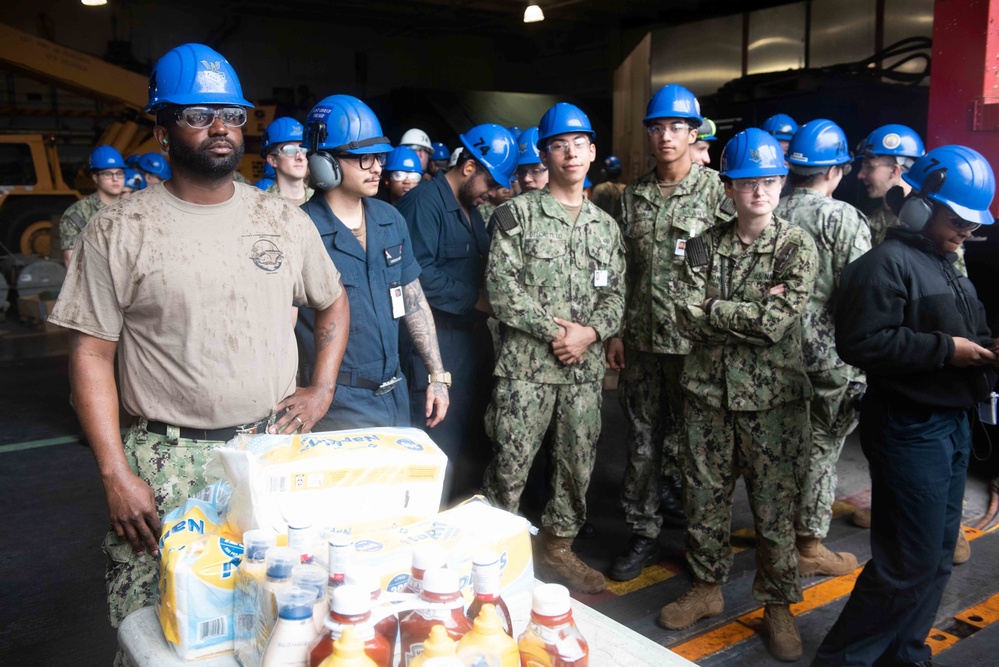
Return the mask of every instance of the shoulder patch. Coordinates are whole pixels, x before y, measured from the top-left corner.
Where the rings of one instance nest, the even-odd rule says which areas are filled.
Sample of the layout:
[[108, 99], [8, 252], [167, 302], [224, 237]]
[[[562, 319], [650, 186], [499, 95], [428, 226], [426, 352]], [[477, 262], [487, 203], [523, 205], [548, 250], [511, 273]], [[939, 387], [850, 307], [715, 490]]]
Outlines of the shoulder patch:
[[494, 211], [492, 217], [497, 227], [505, 232], [509, 232], [519, 226], [519, 222], [509, 206], [501, 206]]
[[800, 247], [797, 242], [791, 241], [782, 246], [775, 259], [774, 269], [774, 273], [778, 275], [782, 273], [794, 258], [798, 252]]
[[697, 269], [705, 266], [709, 263], [708, 248], [703, 238], [699, 236], [687, 240], [685, 250], [685, 255], [688, 266], [692, 269]]

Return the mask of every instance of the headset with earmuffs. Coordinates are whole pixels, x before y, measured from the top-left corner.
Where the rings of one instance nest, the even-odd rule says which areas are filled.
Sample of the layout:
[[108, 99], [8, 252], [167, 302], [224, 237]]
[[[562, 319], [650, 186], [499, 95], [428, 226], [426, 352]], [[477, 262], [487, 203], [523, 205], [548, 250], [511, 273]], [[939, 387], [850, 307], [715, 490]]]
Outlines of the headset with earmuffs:
[[932, 219], [934, 214], [934, 202], [929, 199], [929, 195], [939, 192], [946, 180], [946, 168], [941, 168], [929, 173], [925, 178], [919, 191], [911, 193], [908, 197], [904, 197], [902, 188], [898, 185], [891, 188], [885, 196], [891, 210], [899, 217], [901, 228], [914, 233], [922, 232]]
[[342, 183], [342, 170], [337, 155], [347, 151], [377, 144], [389, 144], [390, 140], [386, 137], [374, 137], [337, 146], [330, 151], [319, 150], [318, 146], [328, 137], [326, 122], [317, 121], [309, 125], [308, 138], [311, 148], [307, 155], [307, 160], [309, 168], [309, 176], [315, 188], [324, 191], [328, 191], [334, 189]]

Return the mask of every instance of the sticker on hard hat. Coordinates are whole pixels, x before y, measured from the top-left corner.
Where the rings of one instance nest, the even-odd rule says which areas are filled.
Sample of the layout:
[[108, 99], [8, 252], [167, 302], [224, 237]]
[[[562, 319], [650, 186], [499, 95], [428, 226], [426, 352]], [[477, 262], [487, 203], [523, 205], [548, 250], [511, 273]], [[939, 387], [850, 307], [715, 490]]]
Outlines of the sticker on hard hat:
[[885, 135], [882, 141], [883, 146], [888, 149], [893, 149], [898, 147], [901, 143], [901, 138], [899, 134], [894, 133], [890, 133]]
[[201, 63], [206, 69], [197, 72], [196, 76], [198, 92], [203, 93], [227, 93], [227, 80], [225, 72], [221, 70], [221, 61], [209, 62], [202, 60]]
[[799, 152], [794, 152], [796, 153], [792, 153], [789, 159], [797, 160], [803, 162], [808, 162], [807, 157], [803, 154]]
[[755, 150], [751, 149], [749, 151], [749, 160], [762, 166], [771, 166], [777, 164], [777, 156], [776, 149], [772, 146], [764, 145]]

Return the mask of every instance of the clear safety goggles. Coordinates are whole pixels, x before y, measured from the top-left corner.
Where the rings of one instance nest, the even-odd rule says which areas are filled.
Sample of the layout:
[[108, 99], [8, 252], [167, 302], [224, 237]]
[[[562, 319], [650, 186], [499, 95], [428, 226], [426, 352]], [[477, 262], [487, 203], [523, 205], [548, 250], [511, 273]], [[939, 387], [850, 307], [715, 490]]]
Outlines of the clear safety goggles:
[[389, 180], [396, 182], [407, 182], [415, 184], [420, 182], [422, 175], [416, 172], [392, 171], [389, 175]]
[[689, 124], [683, 121], [676, 121], [669, 123], [652, 123], [647, 126], [647, 133], [653, 137], [661, 137], [667, 133], [673, 136], [677, 136], [689, 133], [689, 132], [697, 128], [692, 128]]
[[247, 119], [247, 112], [245, 108], [236, 106], [229, 106], [217, 108], [205, 106], [192, 106], [179, 109], [176, 113], [177, 124], [184, 124], [192, 128], [201, 129], [210, 127], [214, 122], [215, 118], [219, 118], [225, 126], [234, 128], [243, 126]]
[[582, 151], [588, 148], [590, 144], [590, 140], [585, 137], [577, 137], [570, 142], [563, 140], [550, 142], [544, 148], [549, 154], [558, 153], [565, 155], [569, 153], [571, 147], [573, 151]]
[[782, 185], [782, 179], [778, 177], [767, 177], [759, 179], [735, 179], [731, 181], [732, 188], [737, 191], [742, 192], [754, 192], [759, 189], [770, 191], [775, 189], [779, 189]]
[[305, 158], [308, 150], [298, 145], [291, 144], [287, 144], [272, 152], [271, 155], [275, 156], [282, 155], [288, 158], [293, 159], [300, 155]]

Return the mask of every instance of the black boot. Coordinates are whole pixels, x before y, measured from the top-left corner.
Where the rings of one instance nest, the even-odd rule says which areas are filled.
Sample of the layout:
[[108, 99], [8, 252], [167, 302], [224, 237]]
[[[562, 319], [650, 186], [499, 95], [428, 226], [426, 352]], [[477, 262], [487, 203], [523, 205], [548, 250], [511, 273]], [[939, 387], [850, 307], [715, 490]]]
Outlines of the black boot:
[[628, 581], [639, 576], [645, 566], [657, 563], [661, 560], [661, 551], [658, 538], [650, 538], [639, 535], [633, 534], [625, 551], [614, 560], [609, 573], [611, 578], [618, 581]]
[[668, 476], [664, 476], [661, 494], [660, 511], [665, 525], [680, 528], [686, 526], [686, 519], [682, 502], [682, 479], [679, 473]]

